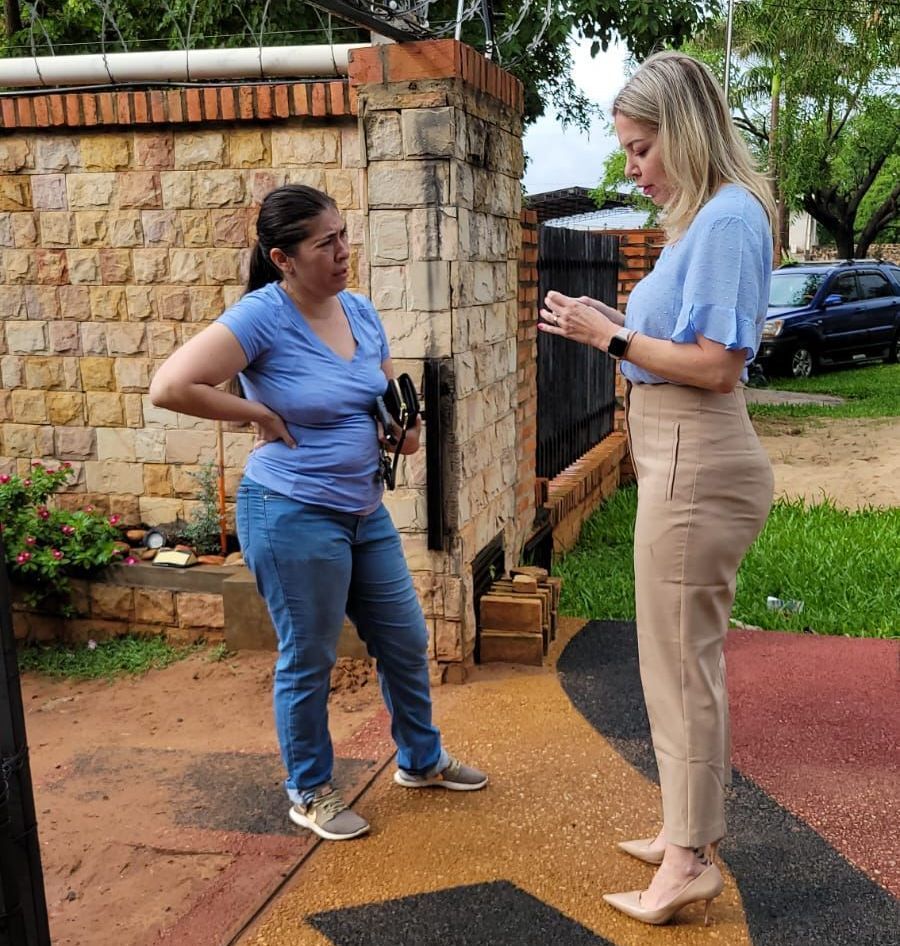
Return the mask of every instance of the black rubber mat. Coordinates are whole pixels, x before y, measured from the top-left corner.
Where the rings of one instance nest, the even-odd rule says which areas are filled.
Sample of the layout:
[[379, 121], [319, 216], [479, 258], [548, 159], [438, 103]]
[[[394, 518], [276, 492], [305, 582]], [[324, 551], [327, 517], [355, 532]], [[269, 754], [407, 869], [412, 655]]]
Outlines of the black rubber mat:
[[[815, 831], [784, 808], [736, 769], [726, 806], [729, 833], [719, 852], [738, 883], [753, 946], [896, 946], [900, 941], [900, 903], [845, 859]], [[646, 778], [659, 782], [638, 671], [636, 631], [633, 623], [591, 622], [570, 642], [559, 659], [558, 670], [563, 687], [580, 713]]]
[[465, 946], [612, 946], [610, 941], [591, 932], [573, 920], [510, 883], [501, 881], [460, 887], [380, 903], [322, 913], [309, 917], [308, 922], [337, 946]]

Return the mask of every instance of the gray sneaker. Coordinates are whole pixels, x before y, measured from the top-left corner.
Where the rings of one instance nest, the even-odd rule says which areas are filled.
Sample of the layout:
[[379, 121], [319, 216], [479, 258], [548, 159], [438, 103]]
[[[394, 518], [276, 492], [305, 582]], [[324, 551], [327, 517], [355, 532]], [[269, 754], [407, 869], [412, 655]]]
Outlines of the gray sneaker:
[[410, 788], [439, 787], [456, 791], [472, 791], [482, 789], [488, 783], [488, 775], [472, 767], [464, 765], [457, 759], [450, 757], [449, 764], [442, 770], [429, 776], [414, 775], [401, 769], [397, 770], [394, 775], [395, 783]]
[[352, 839], [369, 831], [370, 827], [369, 823], [350, 809], [344, 802], [339, 793], [330, 788], [322, 793], [318, 789], [312, 800], [305, 804], [295, 803], [290, 810], [289, 817], [295, 824], [311, 830], [322, 838], [335, 841]]

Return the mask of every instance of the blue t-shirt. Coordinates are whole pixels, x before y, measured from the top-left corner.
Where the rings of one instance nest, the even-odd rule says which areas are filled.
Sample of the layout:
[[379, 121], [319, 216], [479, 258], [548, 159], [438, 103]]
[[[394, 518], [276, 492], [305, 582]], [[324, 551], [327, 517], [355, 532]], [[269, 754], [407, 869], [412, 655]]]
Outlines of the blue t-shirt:
[[383, 486], [378, 476], [379, 447], [372, 413], [376, 396], [383, 394], [387, 382], [381, 366], [389, 356], [387, 339], [378, 314], [368, 298], [345, 291], [337, 294], [357, 345], [353, 359], [345, 360], [319, 339], [283, 289], [274, 282], [245, 295], [217, 319], [234, 333], [249, 362], [240, 376], [247, 399], [259, 401], [281, 416], [298, 445], [292, 449], [282, 441], [271, 442], [252, 451], [245, 469], [246, 475], [263, 486], [302, 502], [359, 515], [371, 514], [381, 501]]
[[[665, 246], [653, 270], [633, 288], [626, 307], [625, 325], [648, 336], [680, 343], [695, 343], [697, 333], [724, 345], [728, 350], [746, 349], [748, 363], [754, 357], [759, 346], [768, 303], [773, 247], [770, 226], [765, 210], [749, 191], [740, 185], [730, 184], [721, 187], [697, 214], [677, 243]], [[622, 362], [622, 375], [636, 383], [661, 383], [666, 380], [627, 362]]]

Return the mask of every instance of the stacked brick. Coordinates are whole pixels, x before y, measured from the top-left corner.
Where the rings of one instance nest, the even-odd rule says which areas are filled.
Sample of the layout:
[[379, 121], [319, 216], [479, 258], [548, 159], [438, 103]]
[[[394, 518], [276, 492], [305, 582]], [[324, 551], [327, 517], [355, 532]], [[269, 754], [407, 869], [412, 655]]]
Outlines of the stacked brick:
[[571, 549], [577, 541], [583, 523], [593, 510], [616, 491], [620, 482], [622, 463], [627, 454], [627, 439], [624, 432], [614, 432], [549, 482], [547, 502], [553, 527], [554, 554], [563, 554]]
[[530, 566], [511, 569], [511, 578], [493, 582], [490, 590], [481, 597], [479, 605], [480, 655], [482, 663], [498, 661], [536, 665], [541, 665], [551, 643], [556, 637], [558, 606], [562, 580], [549, 576], [546, 569]]

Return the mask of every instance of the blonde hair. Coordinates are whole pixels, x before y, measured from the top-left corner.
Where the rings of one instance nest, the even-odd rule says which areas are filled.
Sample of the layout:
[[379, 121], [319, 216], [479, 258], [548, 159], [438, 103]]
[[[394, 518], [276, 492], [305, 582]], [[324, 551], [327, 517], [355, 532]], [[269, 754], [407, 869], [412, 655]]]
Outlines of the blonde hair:
[[684, 233], [700, 209], [724, 183], [742, 184], [762, 205], [771, 223], [776, 213], [770, 183], [756, 168], [746, 144], [733, 124], [723, 91], [708, 68], [697, 60], [678, 52], [666, 51], [649, 56], [614, 99], [612, 111], [652, 129], [657, 135], [662, 163], [673, 193], [662, 218], [667, 243], [676, 242]]

